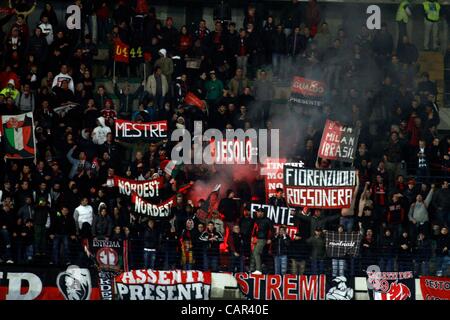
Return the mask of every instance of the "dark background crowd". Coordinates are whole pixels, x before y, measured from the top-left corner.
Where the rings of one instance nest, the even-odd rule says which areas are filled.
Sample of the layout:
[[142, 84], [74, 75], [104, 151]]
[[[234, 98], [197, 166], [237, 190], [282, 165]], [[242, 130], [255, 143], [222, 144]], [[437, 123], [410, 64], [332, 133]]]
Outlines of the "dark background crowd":
[[[280, 15], [271, 15], [271, 7], [260, 2], [243, 4], [245, 18], [242, 26], [234, 23], [227, 7], [214, 11], [215, 21], [201, 20], [192, 25], [175, 25], [172, 18], [158, 19], [159, 13], [146, 1], [76, 1], [82, 12], [82, 30], [68, 30], [64, 21], [59, 21], [51, 5], [20, 0], [10, 3], [14, 11], [3, 13], [0, 19], [0, 115], [34, 112], [37, 159], [0, 161], [0, 256], [3, 263], [56, 264], [74, 263], [87, 264], [82, 245], [92, 239], [129, 240], [131, 267], [200, 269], [254, 272], [360, 274], [368, 265], [379, 264], [382, 270], [415, 270], [416, 274], [444, 274], [449, 263], [450, 190], [448, 186], [450, 167], [450, 137], [438, 132], [440, 118], [436, 84], [427, 72], [419, 73], [419, 50], [402, 28], [397, 44], [384, 22], [379, 30], [368, 30], [365, 25], [354, 27], [346, 20], [339, 29], [331, 29], [321, 15], [321, 5], [314, 0], [285, 2]], [[353, 166], [358, 170], [359, 184], [352, 208], [340, 210], [299, 210], [294, 220], [299, 232], [290, 240], [284, 227], [276, 229], [261, 211], [251, 218], [249, 206], [250, 201], [265, 202], [264, 177], [255, 172], [252, 178], [234, 177], [225, 166], [187, 165], [171, 175], [164, 171], [174, 144], [168, 139], [157, 142], [128, 143], [114, 138], [114, 122], [117, 118], [143, 122], [167, 120], [171, 131], [181, 127], [193, 132], [194, 121], [202, 121], [204, 129], [279, 128], [281, 155], [291, 161], [302, 161], [306, 167], [346, 167], [350, 165], [316, 158], [325, 119], [337, 120], [360, 129], [359, 141]], [[113, 183], [114, 175], [141, 180], [164, 176], [164, 185], [157, 201], [176, 195], [171, 220], [154, 221], [133, 212], [129, 197], [119, 195]], [[327, 90], [321, 107], [299, 107], [279, 98], [279, 88], [289, 86], [294, 75], [325, 82]], [[326, 257], [324, 235], [327, 231], [362, 232], [363, 238], [358, 257]], [[114, 62], [115, 43], [119, 40], [130, 47], [130, 63]], [[208, 188], [195, 192], [196, 181], [206, 184], [213, 181], [223, 185], [214, 204]], [[205, 109], [185, 104], [184, 98], [189, 91], [205, 102]], [[280, 189], [268, 202], [275, 206], [287, 206]], [[193, 192], [179, 193], [178, 189], [193, 180]], [[124, 85], [122, 79], [139, 77], [138, 86]], [[100, 64], [95, 59], [105, 47], [109, 53]], [[31, 15], [40, 17], [37, 26], [26, 23]], [[426, 16], [420, 4], [414, 12]], [[95, 13], [96, 29], [90, 18]]]

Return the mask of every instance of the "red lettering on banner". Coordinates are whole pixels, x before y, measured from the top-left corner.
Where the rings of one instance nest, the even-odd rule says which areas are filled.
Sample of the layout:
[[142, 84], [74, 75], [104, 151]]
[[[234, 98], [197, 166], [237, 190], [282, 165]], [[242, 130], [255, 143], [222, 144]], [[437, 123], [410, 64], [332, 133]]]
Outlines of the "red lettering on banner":
[[264, 279], [265, 275], [263, 275], [251, 274], [250, 277], [254, 279], [254, 282], [253, 295], [255, 298], [256, 299], [261, 299], [260, 295], [261, 287], [261, 280]]
[[244, 295], [248, 295], [249, 293], [249, 287], [247, 281], [244, 280], [248, 278], [248, 274], [246, 273], [237, 273], [236, 275], [236, 279], [239, 286], [241, 290]]
[[[296, 300], [297, 298], [296, 290], [297, 284], [295, 281], [297, 277], [296, 275], [289, 274], [285, 274], [287, 275], [284, 275], [283, 292], [283, 299], [286, 300]], [[292, 280], [294, 280], [294, 281], [295, 282], [291, 281]]]
[[299, 277], [299, 300], [316, 300], [317, 294], [318, 280], [318, 276], [316, 275], [306, 276], [302, 275], [300, 276]]
[[279, 275], [267, 275], [266, 282], [266, 300], [271, 300], [273, 299], [278, 300], [282, 300], [280, 287], [281, 285], [281, 276]]

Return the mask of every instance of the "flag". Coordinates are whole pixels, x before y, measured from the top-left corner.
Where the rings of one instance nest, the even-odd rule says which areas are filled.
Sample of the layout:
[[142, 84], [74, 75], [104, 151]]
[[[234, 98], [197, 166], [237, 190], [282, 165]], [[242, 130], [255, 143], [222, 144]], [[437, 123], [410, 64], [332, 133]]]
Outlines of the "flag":
[[17, 159], [34, 158], [36, 152], [35, 148], [34, 125], [32, 112], [19, 115], [2, 115], [2, 135], [4, 136], [5, 150], [6, 158]]
[[221, 186], [221, 184], [217, 184], [208, 196], [208, 197], [204, 202], [199, 208], [196, 213], [197, 218], [198, 218], [203, 221], [206, 221], [210, 213], [218, 207], [218, 201], [217, 201], [215, 201], [217, 205], [212, 205], [212, 198], [217, 198], [217, 200], [218, 200], [218, 196]]
[[160, 166], [162, 170], [173, 178], [175, 178], [182, 169], [182, 163], [179, 163], [179, 165], [176, 161], [172, 160], [164, 160], [166, 161], [162, 161]]
[[205, 109], [205, 105], [204, 101], [200, 100], [194, 93], [190, 92], [188, 92], [185, 97], [184, 99], [184, 103], [187, 105], [191, 105], [196, 107], [200, 109], [200, 110], [204, 110]]
[[118, 62], [127, 63], [128, 65], [129, 61], [129, 46], [124, 43], [120, 40], [118, 40], [115, 42], [114, 61]]

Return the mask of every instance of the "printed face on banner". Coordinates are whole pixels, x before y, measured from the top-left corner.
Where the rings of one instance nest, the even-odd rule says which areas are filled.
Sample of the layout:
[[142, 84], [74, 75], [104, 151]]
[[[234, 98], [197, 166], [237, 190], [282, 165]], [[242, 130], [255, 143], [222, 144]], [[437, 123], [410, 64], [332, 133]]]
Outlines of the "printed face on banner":
[[65, 298], [67, 300], [89, 300], [90, 298], [92, 288], [91, 277], [89, 270], [84, 268], [80, 268], [76, 265], [72, 265], [68, 267], [66, 271], [59, 274], [57, 278], [57, 284], [58, 288]]

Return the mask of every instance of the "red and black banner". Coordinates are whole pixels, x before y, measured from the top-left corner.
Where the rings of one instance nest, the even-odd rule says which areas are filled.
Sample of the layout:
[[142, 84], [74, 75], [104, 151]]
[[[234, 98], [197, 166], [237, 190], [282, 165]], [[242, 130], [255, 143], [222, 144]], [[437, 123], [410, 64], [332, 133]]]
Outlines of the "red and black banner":
[[115, 119], [115, 138], [125, 141], [152, 140], [156, 141], [168, 138], [168, 125], [166, 120], [162, 121], [150, 122], [137, 122], [120, 119]]
[[51, 267], [47, 266], [43, 267], [19, 266], [0, 266], [0, 300], [92, 300], [100, 300], [101, 298], [97, 278], [97, 274], [95, 270], [84, 268], [80, 268], [75, 265], [71, 265], [66, 268]]
[[140, 197], [135, 193], [133, 193], [131, 200], [134, 206], [133, 207], [133, 211], [141, 215], [147, 216], [151, 218], [158, 219], [162, 219], [171, 217], [171, 209], [176, 202], [176, 196], [173, 196], [166, 200], [158, 204], [153, 204]]
[[115, 278], [117, 296], [119, 300], [209, 300], [211, 288], [211, 272], [177, 270], [169, 271], [163, 271], [142, 269], [125, 272]]
[[194, 93], [190, 92], [189, 92], [185, 95], [184, 100], [184, 104], [187, 105], [193, 106], [201, 110], [204, 110], [206, 106], [205, 102], [198, 98]]
[[116, 40], [114, 44], [114, 61], [128, 64], [130, 59], [130, 55], [129, 51], [130, 49], [129, 45], [126, 44], [119, 40]]
[[98, 270], [119, 272], [128, 270], [128, 240], [105, 240], [93, 239], [90, 243], [87, 249], [92, 257], [95, 259]]
[[400, 272], [390, 272], [368, 271], [367, 274], [367, 284], [369, 296], [371, 300], [415, 300], [415, 279], [412, 271]]
[[250, 214], [253, 219], [256, 214], [256, 209], [262, 209], [266, 217], [272, 221], [276, 230], [281, 226], [284, 225], [287, 227], [287, 233], [292, 239], [298, 231], [298, 227], [294, 226], [294, 219], [296, 212], [295, 208], [282, 207], [269, 205], [252, 203], [250, 206]]
[[283, 181], [283, 166], [286, 162], [286, 159], [282, 158], [276, 158], [278, 159], [271, 158], [267, 158], [264, 166], [261, 170], [261, 175], [265, 176], [265, 186], [266, 202], [268, 202], [269, 198], [276, 194], [276, 188], [284, 188]]
[[355, 170], [349, 169], [341, 169], [337, 170], [331, 169], [312, 169], [300, 168], [289, 165], [284, 165], [284, 189], [288, 205], [303, 207], [328, 209], [349, 208], [352, 202], [354, 190], [357, 183], [357, 174]]
[[291, 95], [289, 101], [295, 104], [303, 106], [314, 107], [318, 107], [322, 106], [325, 92], [325, 84], [322, 82], [304, 78], [302, 77], [294, 77], [293, 82], [291, 88]]
[[236, 273], [235, 277], [243, 295], [249, 299], [254, 300], [350, 300], [354, 298], [354, 281], [349, 281], [344, 277], [328, 278], [324, 275], [297, 275], [289, 274], [283, 275], [263, 274], [241, 273]]
[[318, 153], [318, 157], [325, 159], [342, 161], [345, 162], [353, 162], [359, 137], [359, 129], [344, 125], [336, 121], [327, 120], [324, 129]]
[[114, 176], [114, 186], [118, 188], [119, 194], [126, 195], [131, 197], [134, 192], [140, 197], [145, 198], [154, 198], [159, 196], [159, 190], [163, 187], [164, 177], [159, 177], [155, 179], [147, 180], [134, 180], [123, 178], [118, 176]]
[[422, 295], [424, 300], [450, 300], [450, 278], [440, 277], [424, 276], [420, 276], [420, 284]]

